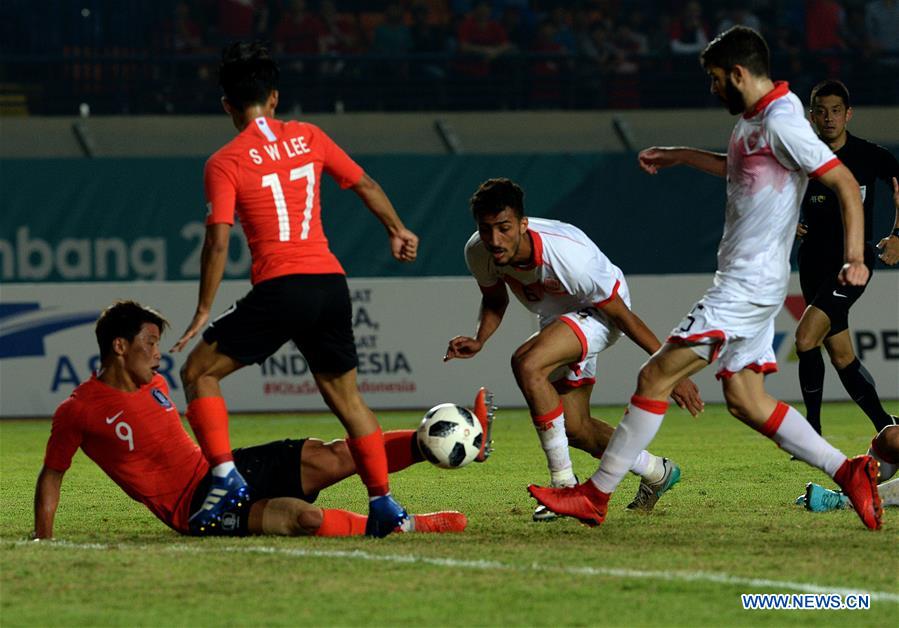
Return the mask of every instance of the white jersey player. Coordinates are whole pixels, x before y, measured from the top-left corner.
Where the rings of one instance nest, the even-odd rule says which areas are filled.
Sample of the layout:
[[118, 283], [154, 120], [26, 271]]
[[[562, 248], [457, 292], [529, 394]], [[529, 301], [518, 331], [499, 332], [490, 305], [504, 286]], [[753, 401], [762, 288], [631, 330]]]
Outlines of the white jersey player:
[[[458, 336], [450, 340], [445, 359], [474, 357], [500, 324], [508, 302], [507, 285], [526, 308], [540, 316], [540, 331], [518, 348], [512, 360], [514, 375], [526, 399], [546, 456], [553, 486], [575, 485], [568, 448], [569, 443], [600, 458], [613, 428], [606, 423], [590, 417], [589, 401], [596, 376], [597, 355], [616, 342], [623, 332], [650, 354], [660, 347], [658, 339], [630, 309], [630, 297], [624, 275], [578, 227], [552, 220], [525, 218], [522, 188], [507, 179], [490, 179], [480, 186], [470, 201], [478, 229], [465, 246], [465, 259], [482, 292], [482, 304], [476, 337]], [[631, 509], [651, 510], [660, 496], [680, 479], [680, 470], [674, 463], [642, 451], [629, 469], [643, 478]], [[676, 401], [695, 415], [703, 408], [695, 385], [685, 379], [672, 393]], [[554, 519], [555, 513], [539, 507], [534, 520]]]
[[603, 522], [610, 496], [632, 464], [657, 433], [667, 409], [667, 398], [675, 383], [719, 359], [718, 375], [730, 413], [775, 441], [782, 449], [826, 472], [843, 488], [866, 526], [879, 529], [881, 508], [876, 488], [877, 462], [867, 455], [850, 460], [819, 436], [798, 411], [766, 394], [763, 374], [777, 370], [772, 347], [774, 318], [784, 301], [789, 273], [789, 252], [798, 219], [799, 205], [810, 175], [837, 191], [845, 221], [845, 262], [839, 280], [852, 285], [864, 285], [869, 273], [863, 262], [863, 216], [859, 187], [851, 173], [816, 136], [804, 116], [801, 104], [785, 83], [774, 83], [769, 77], [769, 52], [763, 38], [750, 28], [736, 26], [714, 39], [702, 54], [702, 62], [712, 80], [712, 90], [734, 114], [740, 114], [725, 155], [687, 148], [649, 148], [638, 155], [641, 167], [651, 175], [668, 166], [684, 164], [727, 179], [727, 202], [724, 234], [718, 251], [718, 268], [713, 285], [669, 337], [666, 345], [641, 368], [637, 390], [608, 446], [599, 469], [586, 483], [568, 489], [529, 487], [532, 495], [552, 511], [576, 517], [591, 526]]

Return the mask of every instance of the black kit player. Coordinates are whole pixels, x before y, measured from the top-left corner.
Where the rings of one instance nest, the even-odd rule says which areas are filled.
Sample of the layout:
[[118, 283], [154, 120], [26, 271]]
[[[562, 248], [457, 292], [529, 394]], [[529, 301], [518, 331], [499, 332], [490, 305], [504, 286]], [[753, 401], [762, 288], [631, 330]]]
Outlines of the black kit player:
[[[897, 421], [882, 406], [872, 377], [854, 353], [848, 325], [849, 310], [864, 291], [866, 286], [838, 285], [836, 275], [843, 263], [843, 225], [837, 195], [818, 180], [811, 179], [801, 204], [802, 218], [797, 232], [801, 239], [799, 250], [799, 266], [801, 289], [807, 305], [798, 325], [795, 336], [801, 391], [806, 407], [806, 419], [821, 434], [821, 412], [825, 367], [820, 347], [823, 343], [845, 389], [872, 422], [877, 432]], [[890, 266], [899, 262], [899, 161], [886, 149], [848, 133], [847, 126], [853, 115], [848, 89], [839, 80], [825, 80], [812, 89], [810, 101], [810, 118], [819, 136], [855, 176], [860, 186], [864, 209], [865, 265], [873, 271], [876, 256]], [[877, 178], [891, 185], [896, 212], [891, 233], [873, 246], [873, 222], [874, 190]]]
[[356, 385], [357, 357], [352, 327], [352, 310], [344, 270], [328, 246], [321, 219], [320, 182], [326, 173], [344, 189], [350, 188], [386, 229], [392, 256], [400, 262], [413, 262], [417, 256], [418, 237], [405, 227], [383, 189], [322, 130], [306, 122], [276, 120], [279, 68], [264, 47], [255, 43], [234, 43], [223, 49], [219, 80], [224, 94], [221, 102], [239, 134], [208, 159], [204, 170], [204, 184], [208, 210], [197, 308], [191, 323], [171, 351], [179, 351], [206, 326], [224, 270], [231, 228], [237, 215], [247, 238], [252, 258], [251, 291], [226, 312], [213, 320], [189, 355], [181, 373], [187, 397], [187, 417], [212, 468], [213, 483], [201, 508], [191, 516], [191, 526], [203, 533], [221, 524], [221, 514], [229, 505], [246, 499], [247, 483], [234, 466], [228, 429], [228, 414], [219, 381], [248, 364], [261, 363], [291, 339], [305, 357], [327, 405], [348, 431], [347, 443], [370, 500], [367, 534], [381, 537], [402, 526], [408, 516], [390, 494], [384, 440], [378, 420], [363, 399]]

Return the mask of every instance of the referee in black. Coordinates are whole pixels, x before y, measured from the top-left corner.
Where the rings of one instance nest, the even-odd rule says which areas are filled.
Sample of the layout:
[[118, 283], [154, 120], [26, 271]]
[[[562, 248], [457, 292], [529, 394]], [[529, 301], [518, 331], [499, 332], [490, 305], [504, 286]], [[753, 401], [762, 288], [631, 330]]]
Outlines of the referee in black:
[[[825, 368], [820, 348], [823, 343], [846, 391], [871, 420], [877, 432], [887, 425], [895, 424], [898, 419], [884, 410], [876, 390], [873, 378], [855, 355], [848, 327], [848, 311], [866, 288], [838, 285], [837, 275], [843, 263], [843, 228], [838, 199], [831, 190], [816, 180], [810, 180], [801, 206], [802, 216], [797, 232], [801, 239], [798, 255], [801, 289], [807, 305], [794, 336], [799, 360], [799, 378], [808, 421], [820, 435], [821, 431], [820, 412], [822, 403]], [[818, 135], [853, 173], [861, 189], [865, 219], [865, 263], [873, 273], [875, 256], [891, 266], [899, 262], [899, 161], [885, 148], [851, 135], [846, 128], [853, 114], [847, 87], [839, 80], [826, 80], [812, 88], [810, 103], [810, 117]], [[874, 190], [876, 179], [886, 181], [892, 188], [896, 213], [891, 234], [881, 240], [876, 247], [872, 246]]]

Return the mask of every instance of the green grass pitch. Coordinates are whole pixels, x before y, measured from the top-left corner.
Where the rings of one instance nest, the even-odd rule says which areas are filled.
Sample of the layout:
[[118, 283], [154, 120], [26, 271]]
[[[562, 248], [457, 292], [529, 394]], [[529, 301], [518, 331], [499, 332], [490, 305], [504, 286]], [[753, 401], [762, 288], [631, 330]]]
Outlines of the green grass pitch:
[[[771, 442], [730, 418], [721, 406], [710, 406], [698, 420], [677, 409], [670, 413], [650, 451], [676, 459], [683, 466], [683, 480], [647, 517], [624, 510], [637, 487], [637, 478], [628, 477], [613, 498], [606, 524], [592, 530], [570, 519], [534, 524], [526, 484], [547, 481], [543, 457], [525, 411], [500, 409], [495, 426], [496, 451], [488, 462], [446, 472], [423, 462], [391, 477], [394, 493], [412, 512], [459, 508], [469, 516], [469, 530], [459, 535], [393, 535], [383, 540], [300, 538], [195, 539], [177, 536], [119, 490], [80, 451], [65, 479], [53, 543], [30, 543], [33, 489], [49, 430], [49, 421], [0, 421], [0, 622], [3, 626], [336, 625], [666, 625], [894, 625], [899, 613], [899, 508], [887, 509], [883, 531], [869, 533], [851, 510], [813, 515], [792, 504], [809, 480], [832, 486], [823, 473], [791, 460]], [[327, 415], [293, 416], [252, 415], [232, 417], [232, 443], [238, 447], [286, 437], [341, 437], [336, 419]], [[740, 593], [843, 592], [851, 589], [873, 593], [869, 611], [744, 611]], [[853, 404], [826, 404], [824, 415], [825, 435], [849, 455], [865, 452], [872, 427]], [[367, 500], [357, 478], [323, 492], [318, 504], [364, 512]], [[413, 428], [421, 413], [397, 412], [380, 415], [385, 429]], [[581, 452], [574, 452], [575, 470], [582, 479], [594, 472], [596, 461]], [[622, 408], [596, 408], [595, 415], [617, 423]]]

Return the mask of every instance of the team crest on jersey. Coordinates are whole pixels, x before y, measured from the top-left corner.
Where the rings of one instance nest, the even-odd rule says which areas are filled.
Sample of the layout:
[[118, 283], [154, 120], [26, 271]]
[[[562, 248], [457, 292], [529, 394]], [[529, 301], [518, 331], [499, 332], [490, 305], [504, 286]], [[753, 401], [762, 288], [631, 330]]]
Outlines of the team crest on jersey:
[[761, 138], [761, 132], [757, 130], [749, 134], [746, 139], [746, 144], [749, 150], [752, 151], [759, 147]]
[[152, 388], [151, 393], [154, 398], [161, 406], [167, 410], [171, 409], [173, 406], [173, 404], [161, 390], [157, 388]]

